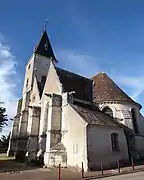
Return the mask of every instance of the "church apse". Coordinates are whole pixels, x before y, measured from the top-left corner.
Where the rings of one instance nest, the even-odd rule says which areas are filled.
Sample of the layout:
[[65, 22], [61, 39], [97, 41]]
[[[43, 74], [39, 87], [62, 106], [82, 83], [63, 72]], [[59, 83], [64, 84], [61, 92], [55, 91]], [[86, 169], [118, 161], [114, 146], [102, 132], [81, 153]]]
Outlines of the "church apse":
[[131, 111], [132, 119], [133, 128], [135, 133], [137, 134], [138, 132], [138, 127], [137, 122], [136, 113], [134, 109], [132, 107]]

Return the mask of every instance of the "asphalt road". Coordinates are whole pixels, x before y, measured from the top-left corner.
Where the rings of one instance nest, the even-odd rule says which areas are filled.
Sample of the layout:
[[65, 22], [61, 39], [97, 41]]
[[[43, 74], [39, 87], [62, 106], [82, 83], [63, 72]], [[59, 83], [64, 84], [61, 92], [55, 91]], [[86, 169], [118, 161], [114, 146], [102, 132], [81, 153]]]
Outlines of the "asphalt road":
[[136, 172], [138, 173], [134, 173], [122, 175], [114, 176], [105, 178], [101, 178], [101, 180], [144, 180], [144, 172]]

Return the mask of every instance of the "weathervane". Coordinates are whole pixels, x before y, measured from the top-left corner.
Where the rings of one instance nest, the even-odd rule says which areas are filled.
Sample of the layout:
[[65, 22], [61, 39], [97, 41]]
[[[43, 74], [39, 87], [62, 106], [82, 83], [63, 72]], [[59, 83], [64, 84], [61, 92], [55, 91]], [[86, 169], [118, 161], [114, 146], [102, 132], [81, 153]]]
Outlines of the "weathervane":
[[46, 32], [47, 28], [48, 20], [46, 17], [45, 22], [44, 29]]

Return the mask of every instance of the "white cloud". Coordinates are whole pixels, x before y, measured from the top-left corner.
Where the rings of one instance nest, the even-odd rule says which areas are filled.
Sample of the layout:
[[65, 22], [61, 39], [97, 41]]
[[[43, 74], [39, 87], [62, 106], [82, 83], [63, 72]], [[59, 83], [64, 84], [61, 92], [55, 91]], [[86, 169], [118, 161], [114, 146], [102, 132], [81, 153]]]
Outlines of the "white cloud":
[[100, 69], [98, 65], [97, 64], [97, 58], [96, 58], [93, 56], [86, 54], [88, 53], [83, 53], [73, 50], [62, 50], [57, 52], [59, 59], [59, 65], [63, 64], [62, 65], [62, 67], [68, 70], [70, 70], [77, 73], [85, 76], [90, 77], [96, 74]]
[[138, 100], [140, 95], [144, 92], [144, 76], [137, 76], [139, 77], [133, 76], [126, 76], [117, 75], [113, 76], [117, 83], [119, 83], [121, 85], [125, 86], [127, 88], [131, 89], [131, 97], [136, 100]]
[[17, 83], [18, 81], [16, 79], [17, 74], [16, 73], [16, 63], [15, 58], [12, 53], [10, 49], [7, 45], [2, 44], [0, 40], [0, 102], [4, 102], [4, 106], [6, 107], [7, 113], [10, 118], [13, 118], [15, 114], [16, 109], [16, 105], [18, 98], [18, 97], [16, 94]]

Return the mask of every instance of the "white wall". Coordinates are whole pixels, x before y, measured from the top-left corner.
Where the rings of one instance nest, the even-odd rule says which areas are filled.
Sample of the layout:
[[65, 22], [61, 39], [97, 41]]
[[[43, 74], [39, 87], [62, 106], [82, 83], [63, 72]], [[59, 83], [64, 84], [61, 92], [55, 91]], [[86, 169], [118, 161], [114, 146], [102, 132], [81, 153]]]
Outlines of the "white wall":
[[49, 97], [45, 95], [45, 93], [48, 94], [54, 93], [59, 94], [61, 94], [61, 90], [62, 92], [61, 88], [58, 76], [57, 77], [56, 71], [52, 63], [50, 65], [49, 72], [48, 72], [46, 81], [45, 86], [43, 92], [43, 94], [41, 100], [41, 116], [40, 129], [40, 133], [42, 133], [46, 131], [47, 127], [45, 126], [46, 122], [44, 121], [46, 112], [47, 105], [49, 101]]
[[[26, 92], [30, 91], [31, 89], [32, 91], [32, 85], [34, 85], [34, 74], [36, 74], [37, 79], [40, 83], [41, 79], [42, 76], [47, 76], [48, 71], [49, 69], [50, 63], [49, 59], [39, 55], [33, 54], [29, 60], [26, 66], [25, 73], [24, 83], [23, 90], [23, 99], [22, 110], [25, 109], [26, 98], [25, 95], [26, 97]], [[28, 78], [28, 84], [26, 87], [27, 81]]]
[[[61, 87], [58, 76], [57, 77], [56, 71], [52, 63], [50, 63], [50, 67], [48, 72], [46, 81], [42, 96], [41, 101], [41, 110], [40, 125], [39, 136], [40, 136], [46, 133], [47, 130], [48, 120], [47, 110], [50, 98], [51, 97], [46, 96], [45, 93], [48, 94], [55, 93], [60, 95], [62, 90], [61, 91]], [[43, 151], [44, 153], [46, 145], [46, 141], [45, 137], [43, 137], [39, 139], [40, 147], [40, 149], [41, 153]]]
[[[27, 91], [31, 90], [32, 80], [33, 77], [34, 63], [35, 56], [33, 55], [32, 55], [27, 64], [25, 68], [25, 75], [23, 89], [23, 93], [24, 95]], [[28, 85], [26, 88], [27, 79], [29, 79], [28, 81]]]
[[[87, 138], [88, 148], [89, 166], [92, 167], [96, 168], [94, 167], [100, 168], [101, 160], [102, 158], [103, 160], [103, 164], [108, 167], [111, 165], [116, 164], [116, 161], [119, 160], [128, 160], [128, 152], [126, 138], [122, 129], [118, 127], [110, 127], [95, 125], [88, 125], [87, 128]], [[117, 133], [119, 136], [119, 143], [120, 151], [118, 152], [114, 152], [112, 151], [111, 140], [111, 134], [113, 133]]]
[[86, 141], [86, 125], [87, 125], [83, 119], [76, 113], [74, 109], [68, 105], [62, 108], [62, 130], [63, 136], [62, 141], [65, 147], [66, 147], [67, 155], [67, 165], [72, 167], [81, 168], [82, 164], [83, 161], [85, 170], [87, 170], [87, 160]]
[[40, 101], [41, 103], [39, 92], [37, 81], [35, 75], [34, 78], [33, 86], [30, 99], [31, 99], [30, 104], [32, 106], [41, 106]]

